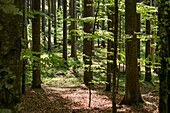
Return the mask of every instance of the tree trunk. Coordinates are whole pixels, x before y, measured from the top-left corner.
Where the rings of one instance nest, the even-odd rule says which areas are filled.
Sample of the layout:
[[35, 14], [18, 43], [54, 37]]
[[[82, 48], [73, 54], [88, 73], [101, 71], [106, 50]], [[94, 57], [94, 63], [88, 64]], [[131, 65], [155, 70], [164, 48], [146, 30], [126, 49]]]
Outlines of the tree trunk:
[[118, 31], [118, 0], [113, 1], [115, 2], [115, 19], [114, 34], [114, 49], [113, 64], [113, 92], [112, 96], [113, 94], [112, 105], [112, 113], [116, 113], [117, 112], [116, 107], [116, 83], [117, 69], [117, 45]]
[[[76, 40], [76, 32], [73, 30], [76, 30], [76, 20], [71, 22], [72, 30], [74, 31], [71, 31], [71, 57], [72, 57], [76, 58], [77, 56], [76, 47], [77, 49], [76, 45], [77, 47]], [[76, 0], [72, 0], [72, 6], [73, 4], [72, 9], [72, 17], [70, 18], [76, 19], [77, 16], [76, 11]]]
[[[46, 41], [45, 34], [45, 17], [46, 16], [42, 15], [42, 27], [43, 39], [43, 43], [45, 47], [45, 39]], [[45, 13], [45, 0], [42, 0], [42, 13], [46, 14]]]
[[[102, 30], [105, 30], [105, 25], [104, 27], [105, 23], [105, 20], [102, 20]], [[105, 39], [103, 39], [101, 45], [104, 49], [105, 47]], [[105, 7], [104, 5], [103, 12], [105, 12]], [[105, 4], [105, 0], [103, 0], [103, 4]], [[102, 16], [104, 19], [104, 14]]]
[[54, 0], [54, 43], [56, 46], [57, 42], [57, 31], [56, 28], [57, 30], [56, 25], [56, 0]]
[[[33, 52], [37, 52], [39, 54], [32, 54], [39, 59], [40, 57], [40, 15], [38, 14], [34, 14], [34, 18], [32, 18], [32, 33], [33, 49], [32, 47], [33, 51]], [[33, 67], [33, 75], [32, 88], [41, 88], [41, 81], [40, 72], [40, 68], [39, 63], [41, 63], [37, 60], [34, 60], [33, 63], [34, 64]], [[40, 10], [40, 0], [32, 0], [32, 9], [39, 12]]]
[[[51, 21], [52, 20], [48, 19], [48, 51], [51, 51]], [[48, 16], [51, 17], [51, 0], [48, 0]]]
[[[27, 24], [26, 13], [25, 15], [26, 11], [26, 0], [23, 0], [22, 3], [23, 16], [22, 25], [22, 38], [26, 40], [27, 40]], [[24, 58], [22, 64], [23, 62], [22, 66], [23, 64], [22, 69], [23, 74], [22, 79], [22, 94], [25, 94], [25, 84], [26, 70], [26, 64], [27, 60], [25, 59]], [[28, 45], [27, 46], [27, 42], [24, 42], [24, 45], [22, 47], [23, 49], [27, 49]]]
[[130, 105], [134, 103], [143, 102], [140, 91], [139, 80], [138, 72], [137, 59], [137, 41], [136, 34], [133, 33], [136, 31], [136, 24], [138, 23], [135, 23], [137, 14], [136, 13], [136, 1], [132, 0], [125, 0], [125, 33], [127, 36], [125, 44], [126, 44], [126, 77], [125, 90], [125, 94], [124, 98], [121, 103], [128, 104]]
[[[22, 23], [20, 13], [19, 15], [20, 6], [19, 8], [20, 0], [6, 1], [8, 0], [1, 0], [0, 7], [1, 8], [5, 8], [4, 10], [0, 10], [1, 17], [0, 20], [1, 24], [0, 25], [0, 84], [0, 112], [3, 113], [16, 113], [20, 112], [20, 86], [20, 62], [21, 42], [21, 33], [22, 35], [21, 27]], [[14, 9], [12, 10], [11, 11], [11, 6]]]
[[[111, 89], [111, 77], [113, 72], [112, 69], [113, 71], [112, 65], [113, 67], [113, 41], [112, 41], [109, 39], [108, 38], [107, 45], [107, 53], [108, 51], [107, 56], [107, 61], [108, 59], [107, 64], [107, 83], [109, 84], [106, 84], [106, 91], [109, 91], [110, 93]], [[113, 5], [108, 7], [109, 9], [108, 19], [112, 20], [110, 21], [108, 21], [108, 31], [112, 33], [112, 37], [113, 35], [113, 31], [114, 33], [113, 29], [114, 23], [114, 18], [113, 13], [114, 15], [114, 9]]]
[[[169, 20], [170, 12], [169, 14], [170, 8], [169, 10], [170, 5], [169, 0], [165, 0], [163, 1], [159, 1], [158, 12], [158, 20], [159, 32], [161, 48], [160, 52], [161, 62], [161, 68], [159, 74], [159, 81], [160, 79], [159, 86], [160, 84], [159, 93], [159, 113], [168, 113], [169, 107], [168, 109], [169, 105], [168, 99], [169, 93], [168, 95], [169, 87], [169, 78], [168, 65], [169, 65], [167, 60], [166, 60], [169, 56], [169, 50], [170, 52], [169, 45], [169, 38], [170, 34], [169, 31], [170, 23], [169, 25]], [[165, 13], [163, 12], [167, 12], [167, 14]]]
[[[68, 65], [67, 62], [67, 21], [65, 20], [63, 22], [63, 57], [65, 61], [65, 65], [67, 66]], [[63, 0], [63, 19], [68, 19], [67, 18], [67, 0]]]
[[[89, 33], [91, 33], [86, 35], [90, 35], [91, 36], [86, 36], [84, 39], [83, 44], [83, 51], [85, 55], [84, 58], [84, 62], [85, 66], [84, 71], [84, 82], [86, 86], [89, 86], [89, 81], [90, 83], [93, 77], [92, 74], [91, 64], [92, 66], [92, 41], [93, 39], [91, 37], [92, 32], [93, 26], [92, 22], [90, 22], [86, 23], [88, 22], [84, 23], [84, 32]], [[93, 15], [93, 7], [91, 6], [86, 5], [88, 4], [93, 4], [93, 1], [91, 0], [84, 0], [84, 15], [85, 19], [87, 17], [92, 17]]]
[[[137, 13], [137, 24], [136, 33], [137, 31], [139, 36], [140, 34], [141, 25], [140, 18], [140, 13]], [[140, 58], [140, 38], [137, 38], [137, 54], [139, 60]], [[138, 62], [138, 66], [139, 78], [140, 76], [140, 62]], [[138, 3], [140, 3], [140, 0], [137, 0]]]

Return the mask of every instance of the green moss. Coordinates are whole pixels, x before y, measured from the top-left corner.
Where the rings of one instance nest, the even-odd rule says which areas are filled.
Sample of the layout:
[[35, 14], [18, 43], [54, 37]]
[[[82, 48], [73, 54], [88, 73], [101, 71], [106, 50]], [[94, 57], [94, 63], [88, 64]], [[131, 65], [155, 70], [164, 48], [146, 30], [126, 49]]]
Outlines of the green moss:
[[0, 30], [3, 30], [3, 26], [0, 25]]

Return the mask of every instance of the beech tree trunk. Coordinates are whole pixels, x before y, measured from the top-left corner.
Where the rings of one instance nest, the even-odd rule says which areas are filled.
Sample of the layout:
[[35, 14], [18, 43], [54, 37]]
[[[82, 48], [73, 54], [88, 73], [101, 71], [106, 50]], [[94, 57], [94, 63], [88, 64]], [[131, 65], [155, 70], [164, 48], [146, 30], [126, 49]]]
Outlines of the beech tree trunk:
[[[37, 52], [39, 54], [32, 54], [39, 59], [40, 57], [40, 15], [38, 14], [34, 14], [34, 18], [32, 18], [32, 34], [33, 46], [32, 48], [33, 52]], [[40, 68], [39, 63], [41, 63], [37, 60], [34, 60], [33, 63], [34, 64], [33, 67], [33, 75], [32, 88], [41, 88], [41, 81], [40, 72]], [[40, 0], [32, 0], [32, 9], [39, 12], [40, 10]]]
[[[92, 74], [91, 64], [92, 66], [92, 41], [93, 39], [91, 37], [92, 32], [93, 26], [92, 22], [87, 22], [85, 23], [84, 24], [84, 32], [89, 33], [91, 33], [87, 35], [89, 35], [90, 36], [85, 36], [83, 43], [83, 51], [85, 55], [84, 58], [84, 62], [85, 66], [84, 71], [84, 82], [86, 86], [89, 86], [89, 81], [90, 83], [93, 77]], [[92, 17], [93, 15], [93, 7], [91, 6], [86, 5], [88, 4], [93, 4], [93, 0], [84, 0], [84, 17]]]
[[56, 25], [56, 0], [54, 0], [54, 44], [57, 44], [57, 31], [56, 28], [57, 30]]
[[126, 43], [126, 77], [125, 90], [125, 94], [124, 98], [121, 103], [122, 104], [128, 104], [130, 105], [134, 103], [143, 102], [140, 91], [138, 70], [137, 61], [137, 41], [136, 34], [134, 34], [136, 30], [136, 23], [135, 23], [137, 18], [136, 9], [136, 1], [132, 0], [125, 0], [125, 34], [127, 35], [125, 45]]

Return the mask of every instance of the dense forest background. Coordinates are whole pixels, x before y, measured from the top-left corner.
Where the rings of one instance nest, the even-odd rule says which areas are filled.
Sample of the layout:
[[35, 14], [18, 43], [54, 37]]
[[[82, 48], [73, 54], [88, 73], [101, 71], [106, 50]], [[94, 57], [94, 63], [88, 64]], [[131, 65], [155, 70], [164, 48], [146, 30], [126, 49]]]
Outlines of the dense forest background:
[[170, 4], [169, 0], [40, 0], [0, 0], [0, 91], [0, 113], [16, 113], [20, 112], [27, 113], [38, 112], [53, 113], [84, 113], [88, 112], [92, 113], [127, 112], [141, 113], [145, 112], [150, 113], [156, 112], [167, 113], [170, 111], [169, 101], [170, 75], [169, 67], [170, 61], [170, 8]]

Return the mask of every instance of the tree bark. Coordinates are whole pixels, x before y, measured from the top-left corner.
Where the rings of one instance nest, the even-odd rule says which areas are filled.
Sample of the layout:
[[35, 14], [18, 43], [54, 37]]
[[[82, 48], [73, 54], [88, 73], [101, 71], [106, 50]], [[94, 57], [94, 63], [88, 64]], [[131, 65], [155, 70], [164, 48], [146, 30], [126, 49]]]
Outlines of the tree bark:
[[[77, 58], [75, 57], [77, 57], [77, 53], [76, 48], [77, 50], [76, 37], [76, 31], [75, 33], [76, 27], [76, 20], [75, 20], [71, 22], [72, 30], [74, 31], [71, 31], [71, 57]], [[72, 17], [70, 18], [76, 19], [77, 16], [76, 11], [76, 0], [72, 0], [72, 6], [73, 4], [72, 11]]]
[[[107, 56], [107, 61], [108, 59], [107, 64], [107, 83], [109, 84], [106, 84], [106, 91], [109, 91], [110, 93], [111, 89], [111, 77], [113, 74], [113, 66], [112, 68], [113, 64], [113, 41], [110, 39], [108, 39], [107, 44], [107, 53], [108, 51]], [[113, 37], [114, 29], [113, 31], [114, 23], [114, 19], [115, 19], [113, 15], [114, 15], [114, 9], [113, 5], [112, 5], [108, 7], [109, 9], [108, 19], [109, 19], [112, 21], [108, 21], [108, 31], [113, 34], [110, 35]], [[111, 3], [111, 2], [112, 1], [108, 2]]]
[[[169, 29], [170, 25], [169, 20], [170, 12], [169, 14], [170, 8], [169, 10], [170, 5], [169, 0], [165, 0], [163, 1], [159, 1], [158, 4], [158, 20], [159, 32], [161, 48], [160, 52], [161, 62], [161, 68], [159, 72], [159, 81], [160, 79], [159, 86], [160, 86], [159, 91], [159, 113], [168, 113], [169, 109], [169, 101], [168, 103], [169, 95], [168, 93], [169, 89], [169, 74], [168, 65], [169, 65], [167, 60], [166, 60], [169, 56], [169, 50], [170, 52], [169, 45], [169, 35], [170, 37]], [[165, 13], [166, 12], [168, 13]]]
[[[149, 38], [146, 42], [146, 46], [145, 59], [148, 59], [149, 63], [146, 62], [145, 66], [146, 64], [145, 69], [145, 81], [150, 82], [151, 82], [152, 77], [151, 76], [151, 68], [148, 66], [151, 66], [151, 62], [150, 64], [151, 58], [151, 49], [150, 44], [151, 42]], [[150, 21], [148, 20], [146, 20], [146, 34], [148, 35], [148, 39], [150, 35]], [[149, 5], [150, 5], [150, 1], [149, 3], [146, 4]]]
[[[92, 41], [93, 39], [91, 38], [93, 26], [92, 22], [87, 22], [85, 23], [84, 24], [84, 29], [83, 29], [85, 33], [89, 33], [90, 34], [86, 34], [89, 36], [85, 36], [83, 43], [83, 51], [85, 55], [84, 58], [84, 62], [85, 66], [84, 71], [84, 82], [86, 86], [89, 86], [89, 81], [90, 83], [93, 77], [92, 74], [91, 64], [92, 66]], [[91, 6], [86, 5], [88, 4], [93, 4], [93, 0], [84, 0], [84, 18], [88, 17], [92, 17], [93, 15], [93, 7]]]
[[[48, 51], [51, 51], [51, 21], [52, 20], [48, 19]], [[48, 16], [51, 17], [51, 0], [48, 0]]]
[[[37, 52], [37, 54], [32, 54], [36, 57], [38, 58], [36, 59], [40, 59], [40, 15], [38, 14], [34, 14], [34, 18], [32, 18], [32, 34], [33, 46], [32, 48], [33, 52]], [[41, 82], [40, 71], [39, 60], [34, 60], [33, 63], [34, 64], [33, 67], [33, 75], [32, 88], [41, 88]], [[32, 8], [34, 11], [38, 11], [39, 13], [40, 9], [40, 0], [32, 0]]]
[[[42, 27], [43, 39], [43, 43], [45, 47], [45, 39], [46, 41], [45, 34], [45, 17], [46, 16], [42, 15]], [[46, 14], [45, 13], [45, 0], [42, 0], [42, 13]]]
[[56, 0], [54, 0], [54, 43], [56, 46], [57, 42], [57, 31], [56, 28], [57, 30], [56, 25]]
[[[67, 21], [65, 20], [63, 22], [63, 57], [65, 61], [65, 65], [67, 66], [68, 65], [67, 62]], [[63, 0], [63, 19], [68, 19], [67, 18], [67, 0]]]
[[[22, 19], [21, 15], [19, 13], [20, 7], [20, 0], [15, 0], [9, 1], [5, 0], [1, 0], [0, 7], [1, 10], [0, 11], [1, 16], [0, 21], [1, 22], [0, 27], [0, 112], [3, 113], [16, 113], [20, 112], [20, 99], [21, 95], [20, 88], [20, 72], [21, 66], [20, 59], [21, 45], [22, 23], [21, 19]], [[14, 9], [12, 10], [11, 11], [11, 6]]]
[[112, 96], [113, 94], [112, 105], [112, 113], [116, 113], [117, 112], [116, 107], [116, 83], [117, 69], [117, 45], [118, 41], [117, 43], [118, 35], [118, 0], [114, 0], [115, 4], [115, 19], [114, 34], [114, 49], [113, 64], [113, 92]]
[[136, 0], [125, 0], [125, 34], [127, 35], [125, 43], [126, 45], [126, 77], [125, 90], [125, 94], [124, 98], [121, 103], [122, 105], [122, 103], [132, 105], [130, 104], [136, 103], [143, 102], [140, 91], [139, 80], [138, 72], [137, 59], [137, 41], [136, 34], [134, 33], [136, 30], [136, 23], [135, 23], [137, 18], [135, 17], [137, 16], [136, 11]]

